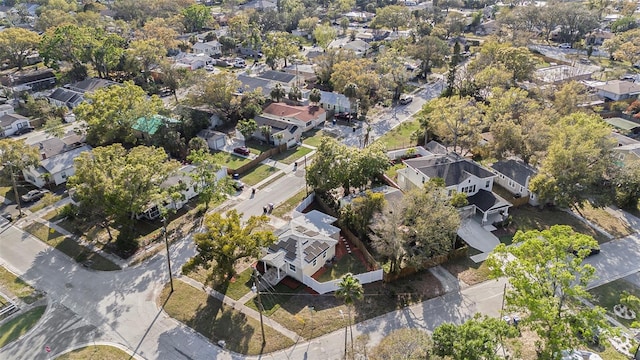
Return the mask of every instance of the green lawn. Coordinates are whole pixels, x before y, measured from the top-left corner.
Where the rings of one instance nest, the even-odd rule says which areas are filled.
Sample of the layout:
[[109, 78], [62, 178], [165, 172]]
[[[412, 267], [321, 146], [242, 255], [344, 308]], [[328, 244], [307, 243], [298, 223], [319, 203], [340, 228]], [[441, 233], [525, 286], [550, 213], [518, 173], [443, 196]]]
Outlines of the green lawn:
[[319, 147], [322, 137], [326, 135], [322, 130], [314, 129], [314, 130], [307, 132], [304, 133], [302, 141], [304, 144], [315, 147]]
[[633, 295], [640, 298], [640, 288], [633, 284], [623, 279], [619, 279], [589, 290], [589, 291], [593, 296], [592, 302], [602, 307], [614, 318], [623, 324], [629, 327], [634, 320], [629, 321], [615, 316], [613, 312], [613, 307], [620, 303], [620, 298], [623, 291], [626, 291]]
[[216, 152], [214, 157], [217, 164], [221, 166], [225, 166], [230, 169], [236, 169], [250, 162], [251, 160], [231, 153], [223, 152]]
[[24, 334], [36, 324], [45, 312], [46, 306], [40, 306], [30, 310], [3, 324], [0, 328], [0, 348], [15, 340]]
[[61, 251], [79, 263], [86, 262], [93, 270], [108, 271], [120, 270], [120, 267], [102, 256], [89, 250], [85, 247], [79, 244], [74, 240], [43, 224], [37, 222], [33, 222], [24, 228], [24, 230], [51, 246]]
[[283, 218], [297, 206], [298, 206], [303, 199], [307, 197], [307, 194], [305, 190], [302, 190], [296, 194], [283, 203], [278, 206], [273, 210], [272, 215], [278, 217]]
[[214, 285], [214, 289], [235, 300], [239, 300], [243, 296], [249, 292], [251, 292], [251, 287], [253, 283], [252, 276], [253, 268], [249, 267], [241, 273], [236, 275], [232, 281], [227, 284], [223, 284], [215, 286]]
[[248, 140], [250, 141], [245, 141], [245, 146], [249, 149], [251, 153], [258, 155], [265, 151], [269, 150], [274, 147], [273, 146], [262, 141], [254, 140]]
[[591, 222], [597, 225], [616, 238], [626, 237], [634, 232], [632, 228], [627, 223], [616, 217], [615, 217], [602, 208], [595, 208], [588, 202], [584, 202], [582, 208], [574, 210], [578, 213]]
[[3, 267], [0, 267], [0, 286], [1, 286], [13, 295], [19, 298], [26, 303], [30, 304], [36, 301], [40, 297], [35, 291], [35, 289], [16, 276], [12, 273], [7, 270]]
[[130, 359], [131, 355], [126, 352], [115, 347], [103, 345], [99, 345], [97, 346], [87, 346], [67, 353], [57, 357], [56, 360], [113, 360]]
[[388, 150], [393, 149], [397, 149], [415, 146], [415, 141], [411, 141], [411, 137], [414, 132], [420, 128], [419, 121], [414, 120], [404, 122], [381, 137], [374, 141], [383, 143]]
[[355, 255], [351, 254], [347, 254], [341, 258], [335, 263], [317, 279], [320, 282], [327, 282], [333, 280], [340, 279], [344, 274], [349, 273], [357, 274], [367, 272], [367, 268]]
[[166, 286], [158, 299], [158, 303], [169, 315], [185, 324], [201, 334], [214, 343], [225, 339], [227, 349], [243, 354], [252, 355], [272, 352], [292, 346], [294, 342], [268, 326], [264, 325], [266, 343], [263, 349], [262, 343], [260, 322], [241, 313], [211, 297], [201, 290], [192, 287], [180, 281], [174, 281], [175, 291], [169, 295], [170, 288]]
[[278, 168], [262, 164], [260, 164], [244, 174], [241, 179], [245, 184], [249, 186], [253, 186], [281, 170], [278, 169]]
[[295, 149], [291, 149], [271, 157], [271, 159], [278, 161], [285, 164], [292, 164], [297, 161], [301, 159], [313, 150], [309, 148], [301, 146], [299, 146]]

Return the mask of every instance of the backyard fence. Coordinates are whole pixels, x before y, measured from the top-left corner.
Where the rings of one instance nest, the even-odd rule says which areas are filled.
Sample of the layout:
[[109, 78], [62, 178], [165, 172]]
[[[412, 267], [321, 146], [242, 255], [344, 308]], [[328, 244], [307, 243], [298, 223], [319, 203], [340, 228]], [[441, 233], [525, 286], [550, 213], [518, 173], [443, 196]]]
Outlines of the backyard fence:
[[[327, 282], [319, 282], [309, 276], [305, 275], [303, 277], [303, 284], [311, 288], [320, 294], [324, 294], [338, 290], [341, 279], [338, 279]], [[383, 280], [384, 273], [382, 269], [372, 271], [355, 275], [354, 276], [359, 280], [360, 284], [366, 284], [374, 282]]]
[[294, 209], [292, 217], [295, 218], [301, 215], [305, 209], [313, 203], [315, 197], [315, 193], [312, 192], [312, 193], [307, 196], [298, 206]]

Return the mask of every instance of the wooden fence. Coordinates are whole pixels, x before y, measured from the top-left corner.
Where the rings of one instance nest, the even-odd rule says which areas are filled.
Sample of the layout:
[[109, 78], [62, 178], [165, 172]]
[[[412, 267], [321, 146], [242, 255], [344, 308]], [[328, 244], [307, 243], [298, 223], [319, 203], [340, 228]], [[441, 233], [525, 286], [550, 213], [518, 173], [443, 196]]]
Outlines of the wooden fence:
[[286, 144], [282, 144], [278, 146], [270, 149], [263, 152], [255, 158], [248, 163], [243, 165], [238, 168], [234, 169], [228, 169], [228, 174], [237, 174], [242, 175], [247, 172], [259, 165], [262, 161], [274, 155], [278, 154], [287, 150]]

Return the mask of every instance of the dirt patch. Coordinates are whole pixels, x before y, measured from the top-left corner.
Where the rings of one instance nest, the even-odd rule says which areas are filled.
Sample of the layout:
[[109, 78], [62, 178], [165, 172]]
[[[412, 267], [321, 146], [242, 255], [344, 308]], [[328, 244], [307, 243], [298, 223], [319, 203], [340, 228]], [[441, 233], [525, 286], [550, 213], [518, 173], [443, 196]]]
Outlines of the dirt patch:
[[459, 280], [469, 285], [477, 284], [489, 280], [489, 270], [484, 263], [476, 263], [466, 256], [465, 258], [461, 258], [442, 264], [443, 267]]

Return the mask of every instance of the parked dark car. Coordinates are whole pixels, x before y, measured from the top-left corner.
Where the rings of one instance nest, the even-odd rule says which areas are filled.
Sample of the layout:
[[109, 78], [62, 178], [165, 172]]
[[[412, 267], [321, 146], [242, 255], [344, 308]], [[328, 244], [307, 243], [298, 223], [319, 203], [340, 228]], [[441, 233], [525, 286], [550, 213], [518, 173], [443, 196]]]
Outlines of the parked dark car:
[[339, 112], [334, 115], [334, 118], [339, 120], [350, 121], [354, 119], [354, 115], [348, 112]]
[[[587, 257], [593, 256], [599, 254], [601, 250], [600, 249], [599, 247], [593, 247], [595, 248], [590, 248], [588, 249], [589, 251], [586, 256]], [[578, 256], [578, 251], [583, 249], [571, 249], [571, 253], [575, 256]]]
[[250, 152], [248, 148], [245, 146], [241, 146], [243, 147], [237, 147], [233, 149], [233, 152], [237, 154], [240, 154], [245, 156], [249, 156]]
[[15, 132], [14, 131], [14, 135], [19, 136], [17, 135], [22, 135], [30, 132], [34, 130], [34, 128], [29, 126], [28, 127], [24, 127], [20, 128]]

